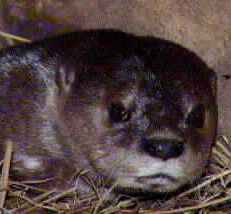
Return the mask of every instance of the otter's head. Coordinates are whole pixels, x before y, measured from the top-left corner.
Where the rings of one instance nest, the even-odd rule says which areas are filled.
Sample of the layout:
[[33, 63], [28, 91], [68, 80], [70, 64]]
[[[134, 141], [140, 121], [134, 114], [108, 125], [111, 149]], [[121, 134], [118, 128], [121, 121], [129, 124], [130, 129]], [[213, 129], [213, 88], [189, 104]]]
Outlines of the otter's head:
[[[75, 80], [70, 90], [70, 94], [67, 98], [63, 110], [63, 121], [70, 135], [74, 140], [74, 148], [85, 156], [91, 169], [95, 174], [100, 175], [112, 182], [116, 182], [121, 189], [131, 189], [135, 191], [154, 192], [171, 192], [201, 175], [209, 157], [211, 146], [215, 139], [216, 131], [217, 113], [215, 95], [215, 74], [193, 53], [177, 45], [164, 41], [155, 39], [137, 38], [137, 43], [131, 45], [125, 38], [125, 43], [117, 42], [114, 48], [104, 49], [99, 47], [88, 55], [83, 63], [77, 70]], [[76, 158], [81, 166], [81, 161]]]

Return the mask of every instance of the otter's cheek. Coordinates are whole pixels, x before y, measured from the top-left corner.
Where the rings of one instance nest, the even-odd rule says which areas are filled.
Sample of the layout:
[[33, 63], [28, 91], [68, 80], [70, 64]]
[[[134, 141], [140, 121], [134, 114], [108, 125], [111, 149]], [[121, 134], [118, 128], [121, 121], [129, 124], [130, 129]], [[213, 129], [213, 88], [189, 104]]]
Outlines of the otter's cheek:
[[127, 174], [128, 168], [127, 170], [126, 161], [127, 157], [128, 158], [126, 150], [115, 147], [113, 145], [105, 147], [105, 144], [103, 149], [98, 147], [98, 148], [94, 150], [95, 151], [90, 154], [90, 160], [93, 167], [97, 172], [98, 173], [108, 178], [116, 178], [123, 175], [123, 174]]
[[201, 139], [200, 138], [201, 146], [201, 152], [202, 150], [205, 156], [202, 157], [205, 157], [207, 153], [207, 159], [208, 159], [211, 152], [212, 147], [216, 137], [217, 131], [217, 110], [215, 106], [209, 106], [209, 107], [206, 112], [205, 121], [205, 123], [203, 129], [199, 129], [198, 132], [199, 135]]

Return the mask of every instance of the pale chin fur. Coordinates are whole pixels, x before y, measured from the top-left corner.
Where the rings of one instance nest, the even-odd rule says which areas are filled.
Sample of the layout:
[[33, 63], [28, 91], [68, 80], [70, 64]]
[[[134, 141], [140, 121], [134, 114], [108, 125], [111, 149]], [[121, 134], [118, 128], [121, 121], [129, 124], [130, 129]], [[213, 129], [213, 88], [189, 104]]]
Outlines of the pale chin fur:
[[[186, 175], [184, 173], [182, 168], [179, 163], [179, 160], [170, 160], [166, 162], [158, 160], [153, 160], [151, 164], [149, 159], [148, 163], [150, 163], [145, 166], [138, 166], [143, 165], [140, 161], [136, 161], [132, 162], [137, 165], [137, 172], [130, 175], [120, 176], [117, 182], [118, 186], [126, 188], [141, 189], [144, 191], [155, 192], [170, 192], [175, 190], [186, 183], [187, 183]], [[143, 164], [146, 161], [144, 160]]]
[[162, 193], [172, 192], [176, 190], [181, 186], [184, 184], [177, 182], [173, 183], [169, 181], [160, 179], [156, 179], [152, 181], [150, 179], [150, 183], [143, 183], [137, 182], [137, 178], [133, 177], [123, 177], [125, 178], [120, 178], [116, 181], [117, 185], [120, 189], [127, 188], [132, 189], [134, 193], [135, 191], [139, 192]]

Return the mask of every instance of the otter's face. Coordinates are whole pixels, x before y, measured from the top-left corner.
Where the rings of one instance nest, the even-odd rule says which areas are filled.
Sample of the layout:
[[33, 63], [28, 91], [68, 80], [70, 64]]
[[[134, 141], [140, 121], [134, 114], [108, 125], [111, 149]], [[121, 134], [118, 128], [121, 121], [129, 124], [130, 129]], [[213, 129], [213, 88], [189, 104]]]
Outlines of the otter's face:
[[[87, 158], [91, 167], [97, 175], [101, 175], [111, 181], [116, 182], [120, 188], [128, 188], [134, 191], [161, 192], [171, 192], [200, 176], [209, 157], [211, 145], [214, 140], [216, 132], [216, 104], [214, 96], [212, 83], [208, 74], [193, 74], [170, 65], [166, 66], [166, 70], [156, 71], [153, 66], [149, 66], [138, 60], [128, 60], [111, 69], [108, 77], [101, 77], [97, 80], [90, 80], [75, 88], [73, 94], [67, 103], [65, 112], [66, 122], [71, 135], [76, 139], [76, 149], [81, 151]], [[102, 71], [109, 67], [102, 65], [98, 69]], [[80, 147], [77, 142], [81, 141]]]

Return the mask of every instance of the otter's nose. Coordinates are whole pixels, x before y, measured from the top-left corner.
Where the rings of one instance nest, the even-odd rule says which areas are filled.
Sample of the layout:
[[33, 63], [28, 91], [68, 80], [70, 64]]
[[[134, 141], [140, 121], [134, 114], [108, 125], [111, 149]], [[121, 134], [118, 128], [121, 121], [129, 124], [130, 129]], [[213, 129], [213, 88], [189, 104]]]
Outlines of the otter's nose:
[[146, 138], [142, 139], [142, 144], [143, 150], [153, 157], [162, 158], [160, 159], [166, 160], [172, 158], [176, 158], [180, 156], [183, 153], [184, 149], [184, 145], [182, 141], [174, 139], [144, 139]]

